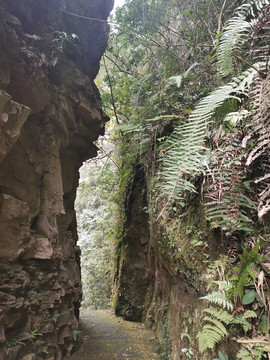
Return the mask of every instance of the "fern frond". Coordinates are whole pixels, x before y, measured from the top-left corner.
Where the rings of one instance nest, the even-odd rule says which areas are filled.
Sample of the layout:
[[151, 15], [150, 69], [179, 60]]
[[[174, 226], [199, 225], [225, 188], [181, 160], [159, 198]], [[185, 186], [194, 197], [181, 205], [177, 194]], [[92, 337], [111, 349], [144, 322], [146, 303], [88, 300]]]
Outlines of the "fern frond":
[[206, 218], [210, 223], [212, 228], [220, 228], [228, 234], [238, 231], [252, 232], [252, 221], [247, 214], [254, 212], [256, 208], [254, 201], [248, 195], [250, 192], [250, 187], [245, 185], [246, 169], [243, 159], [243, 151], [240, 139], [241, 134], [238, 132], [231, 136], [223, 138], [223, 143], [216, 151], [212, 153], [212, 162], [210, 165], [209, 187], [205, 196], [212, 200], [205, 204], [206, 210]]
[[230, 281], [226, 280], [222, 280], [224, 281], [214, 281], [211, 283], [217, 284], [219, 287], [220, 288], [224, 291], [226, 292], [227, 290], [231, 289], [232, 285]]
[[203, 326], [203, 331], [213, 330], [213, 329], [219, 334], [223, 337], [227, 336], [227, 331], [224, 325], [218, 320], [217, 319], [205, 316], [204, 318], [204, 322], [210, 322], [211, 324], [212, 325], [207, 325], [207, 324]]
[[250, 330], [252, 329], [252, 324], [247, 321], [247, 319], [244, 319], [242, 315], [238, 315], [240, 316], [236, 316], [232, 323], [235, 324], [241, 325], [242, 326], [245, 333], [245, 334]]
[[245, 333], [245, 334], [250, 330], [252, 329], [252, 325], [247, 319], [257, 318], [258, 316], [255, 312], [251, 310], [247, 310], [242, 314], [237, 316], [233, 319], [231, 323], [234, 324], [238, 324], [242, 326]]
[[219, 69], [221, 75], [225, 77], [233, 73], [234, 67], [234, 62], [232, 54], [236, 46], [240, 46], [246, 39], [250, 31], [251, 27], [251, 23], [247, 21], [241, 16], [236, 17], [231, 19], [227, 24], [221, 37], [220, 42], [218, 49], [217, 57], [220, 68]]
[[254, 311], [250, 310], [246, 310], [243, 315], [242, 315], [244, 319], [253, 318], [257, 318], [258, 316], [258, 314]]
[[[261, 175], [255, 182], [258, 194], [258, 203], [257, 208], [259, 221], [262, 222], [263, 217], [270, 211], [270, 192], [269, 188], [270, 182], [270, 165], [269, 161], [270, 145], [270, 101], [269, 103], [270, 95], [270, 74], [265, 78], [259, 78], [256, 82], [251, 94], [254, 103], [254, 107], [251, 120], [248, 127], [249, 133], [243, 141], [244, 145], [248, 143], [251, 145], [252, 149], [249, 153], [246, 163], [248, 167], [256, 162], [257, 168], [259, 168]], [[270, 14], [269, 16], [269, 23], [270, 21]]]
[[204, 352], [207, 348], [212, 349], [213, 349], [216, 344], [222, 339], [222, 337], [218, 332], [213, 329], [207, 329], [204, 331], [199, 332], [197, 336], [199, 347], [201, 352]]
[[[234, 319], [233, 315], [231, 315], [228, 311], [220, 309], [214, 308], [215, 307], [211, 307], [207, 309], [204, 309], [204, 312], [211, 315], [215, 317], [226, 324], [230, 324], [233, 320]], [[229, 309], [232, 310], [232, 308]]]
[[241, 46], [246, 40], [252, 29], [254, 22], [254, 18], [258, 17], [257, 13], [263, 10], [264, 7], [269, 4], [269, 0], [251, 0], [242, 5], [236, 9], [235, 14], [226, 24], [221, 36], [219, 46], [218, 45], [217, 57], [220, 68], [220, 72], [222, 76], [227, 76], [233, 73], [234, 68], [233, 53], [234, 50], [241, 48]]
[[251, 355], [250, 351], [243, 347], [241, 347], [237, 354], [237, 359], [242, 360], [254, 360], [252, 354]]
[[[203, 326], [203, 330], [204, 332], [213, 331], [213, 330], [219, 334], [221, 338], [227, 336], [228, 334], [226, 329], [222, 323], [213, 319], [208, 319], [204, 318], [204, 321], [208, 321], [207, 320], [212, 323], [211, 325], [209, 324], [210, 325], [207, 324]], [[213, 329], [213, 325], [215, 326]]]
[[269, 29], [270, 19], [270, 5], [266, 5], [262, 10], [252, 27], [252, 32], [250, 40], [251, 40], [251, 52], [254, 58], [264, 62], [266, 66], [265, 70], [267, 70], [267, 65], [269, 62], [269, 33], [270, 27]]
[[208, 315], [203, 317], [204, 325], [202, 331], [198, 333], [197, 337], [200, 349], [203, 353], [207, 348], [213, 349], [215, 345], [228, 335], [227, 330], [223, 323], [228, 324], [233, 320], [233, 316], [226, 311], [221, 309], [210, 308], [203, 311]]
[[201, 100], [186, 122], [177, 126], [172, 135], [166, 144], [167, 150], [161, 158], [162, 164], [160, 175], [161, 179], [166, 186], [162, 187], [162, 195], [166, 196], [168, 200], [158, 217], [159, 218], [165, 209], [172, 200], [178, 200], [182, 198], [185, 191], [196, 192], [194, 185], [187, 178], [194, 177], [205, 172], [207, 168], [204, 143], [206, 136], [206, 128], [209, 123], [216, 109], [224, 103], [228, 99], [237, 98], [238, 95], [247, 93], [250, 86], [257, 71], [252, 68], [246, 71], [238, 77], [233, 79], [229, 84], [222, 86], [214, 91], [209, 95]]
[[216, 304], [223, 307], [225, 309], [232, 310], [233, 308], [233, 306], [231, 302], [226, 299], [226, 295], [225, 292], [217, 291], [212, 292], [212, 293], [200, 298], [200, 299], [207, 300], [212, 303]]
[[269, 0], [248, 0], [250, 1], [245, 1], [245, 3], [237, 8], [235, 11], [237, 13], [244, 17], [248, 17], [248, 16], [253, 18], [258, 16], [257, 13], [261, 11], [262, 11], [263, 7], [269, 4]]
[[256, 343], [256, 339], [255, 338], [253, 343], [253, 339], [249, 339], [252, 341], [247, 341], [247, 347], [243, 346], [240, 349], [237, 354], [237, 359], [242, 360], [261, 360], [264, 354], [266, 359], [268, 352], [269, 354], [269, 346], [265, 346], [261, 345], [258, 343]]

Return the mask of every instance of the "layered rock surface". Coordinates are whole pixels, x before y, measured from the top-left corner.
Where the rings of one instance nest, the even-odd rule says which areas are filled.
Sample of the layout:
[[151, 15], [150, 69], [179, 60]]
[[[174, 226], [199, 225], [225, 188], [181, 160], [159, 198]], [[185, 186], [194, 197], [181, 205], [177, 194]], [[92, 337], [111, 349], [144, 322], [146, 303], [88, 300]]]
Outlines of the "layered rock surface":
[[[198, 353], [196, 338], [201, 321], [201, 315], [204, 304], [199, 298], [205, 294], [210, 276], [207, 271], [209, 257], [214, 261], [218, 254], [223, 251], [222, 242], [217, 233], [212, 232], [204, 216], [202, 205], [199, 198], [194, 198], [190, 201], [183, 214], [179, 213], [174, 217], [168, 217], [163, 221], [158, 221], [153, 209], [152, 168], [147, 172], [138, 166], [135, 170], [134, 180], [129, 189], [126, 202], [126, 219], [123, 240], [119, 245], [115, 278], [115, 287], [114, 302], [116, 314], [122, 316], [128, 320], [143, 321], [149, 328], [153, 329], [159, 338], [161, 358], [177, 360], [188, 358], [183, 354], [189, 349]], [[214, 358], [208, 353], [200, 356], [200, 360], [207, 360]], [[198, 360], [198, 355], [193, 356]]]
[[74, 350], [81, 294], [79, 249], [76, 245], [77, 237], [74, 204], [79, 176], [78, 170], [84, 160], [96, 155], [96, 148], [93, 142], [103, 132], [106, 119], [102, 113], [99, 95], [93, 80], [97, 73], [101, 56], [105, 49], [108, 36], [108, 26], [105, 21], [92, 21], [68, 14], [73, 13], [81, 16], [106, 20], [113, 5], [113, 0], [0, 0], [0, 360], [63, 359], [68, 358]]

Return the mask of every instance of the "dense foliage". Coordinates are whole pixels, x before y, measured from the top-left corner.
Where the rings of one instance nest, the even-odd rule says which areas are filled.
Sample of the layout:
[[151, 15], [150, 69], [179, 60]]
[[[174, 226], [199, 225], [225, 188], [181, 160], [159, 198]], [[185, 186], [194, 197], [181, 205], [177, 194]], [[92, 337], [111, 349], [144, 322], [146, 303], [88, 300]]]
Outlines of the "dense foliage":
[[[166, 240], [169, 230], [176, 238], [181, 230], [169, 229], [168, 223], [187, 215], [189, 201], [200, 199], [209, 225], [219, 231], [227, 246], [229, 256], [210, 263], [207, 254], [207, 243], [196, 256], [210, 268], [208, 275], [213, 281], [211, 285], [213, 292], [202, 298], [212, 305], [204, 311], [202, 328], [198, 335], [198, 346], [202, 353], [227, 339], [238, 343], [237, 359], [267, 359], [269, 348], [269, 225], [266, 216], [270, 210], [269, 171], [269, 98], [270, 94], [269, 71], [269, 38], [270, 8], [268, 0], [228, 1], [132, 0], [127, 0], [125, 5], [116, 11], [113, 23], [110, 43], [104, 58], [103, 78], [101, 82], [105, 111], [116, 121], [111, 134], [116, 150], [110, 156], [115, 167], [110, 199], [114, 206], [109, 212], [114, 214], [114, 222], [108, 222], [110, 244], [120, 242], [125, 222], [125, 202], [135, 169], [143, 168], [148, 180], [148, 209]], [[170, 243], [173, 259], [186, 264], [189, 260], [175, 240]], [[193, 245], [200, 247], [203, 240], [195, 238]], [[103, 209], [105, 216], [111, 206], [107, 203]], [[229, 358], [219, 351], [219, 359]], [[191, 358], [191, 350], [185, 352], [187, 359]], [[206, 265], [200, 266], [200, 271], [206, 271]], [[108, 168], [105, 177], [112, 171]], [[234, 340], [228, 335], [232, 332]]]
[[81, 250], [82, 281], [84, 298], [83, 299], [83, 306], [88, 308], [99, 309], [105, 309], [110, 307], [111, 289], [112, 260], [113, 248], [110, 239], [110, 233], [112, 226], [112, 219], [111, 214], [115, 211], [113, 202], [108, 202], [108, 197], [110, 193], [109, 187], [114, 185], [109, 181], [113, 181], [113, 175], [109, 178], [104, 176], [104, 172], [113, 174], [114, 170], [113, 165], [107, 158], [101, 157], [84, 164], [81, 170], [81, 179], [76, 201], [76, 206], [79, 234], [79, 243]]

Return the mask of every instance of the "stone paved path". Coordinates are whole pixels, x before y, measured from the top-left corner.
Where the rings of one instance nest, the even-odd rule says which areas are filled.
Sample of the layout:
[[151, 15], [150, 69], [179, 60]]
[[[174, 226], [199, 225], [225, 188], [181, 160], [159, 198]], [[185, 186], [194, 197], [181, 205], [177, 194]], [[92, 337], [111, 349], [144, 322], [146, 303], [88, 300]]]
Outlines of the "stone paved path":
[[71, 360], [118, 360], [122, 359], [131, 360], [157, 360], [158, 356], [154, 352], [156, 342], [155, 338], [151, 332], [145, 329], [144, 325], [125, 321], [122, 319], [114, 316], [111, 311], [99, 311], [85, 311], [81, 313], [81, 317], [83, 326], [83, 344], [80, 350], [72, 355]]

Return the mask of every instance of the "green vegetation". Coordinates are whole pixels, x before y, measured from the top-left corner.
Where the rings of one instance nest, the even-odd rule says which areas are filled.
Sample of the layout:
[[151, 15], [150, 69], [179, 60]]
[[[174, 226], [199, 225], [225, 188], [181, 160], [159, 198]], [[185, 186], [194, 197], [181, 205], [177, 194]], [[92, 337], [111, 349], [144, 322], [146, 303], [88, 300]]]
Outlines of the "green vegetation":
[[[104, 162], [102, 159], [85, 165], [83, 170], [81, 183], [78, 190], [76, 206], [78, 217], [80, 245], [82, 254], [81, 260], [82, 262], [82, 280], [84, 293], [83, 306], [95, 309], [105, 309], [110, 307], [112, 259], [113, 248], [110, 238], [113, 226], [113, 218], [110, 214], [114, 213], [114, 203], [107, 200], [110, 193], [110, 187], [115, 185], [110, 183], [113, 178], [114, 169], [112, 163], [106, 158]], [[104, 176], [105, 170], [108, 178]], [[108, 174], [111, 170], [111, 175]]]
[[[232, 339], [243, 345], [237, 353], [237, 359], [267, 359], [267, 352], [269, 352], [269, 304], [267, 298], [267, 289], [265, 281], [265, 274], [262, 268], [262, 264], [266, 259], [259, 252], [259, 243], [258, 241], [250, 252], [243, 248], [243, 254], [239, 255], [240, 264], [231, 268], [229, 267], [226, 275], [230, 281], [213, 281], [213, 285], [218, 285], [219, 289], [201, 298], [207, 300], [212, 304], [215, 304], [204, 310], [203, 327], [201, 331], [198, 335], [199, 348], [203, 352], [208, 348], [213, 349], [215, 345], [228, 336], [228, 328], [230, 328], [230, 334], [236, 334]], [[249, 334], [252, 335], [249, 339]]]
[[25, 342], [21, 341], [17, 339], [13, 339], [9, 341], [6, 341], [5, 344], [5, 354], [8, 355], [11, 349], [11, 348], [19, 346], [24, 346], [26, 345]]
[[168, 322], [167, 313], [169, 304], [167, 302], [162, 310], [163, 314], [162, 319], [161, 334], [161, 338], [159, 343], [159, 347], [157, 350], [160, 355], [161, 360], [167, 360], [171, 359], [172, 346], [172, 342], [171, 342], [169, 333], [168, 328]]
[[[117, 288], [123, 261], [121, 249], [126, 246], [127, 210], [135, 176], [139, 172], [144, 174], [147, 205], [144, 209], [152, 236], [152, 246], [161, 263], [165, 263], [175, 276], [181, 275], [201, 293], [206, 306], [201, 314], [202, 327], [195, 329], [197, 336], [184, 331], [179, 341], [188, 342], [189, 346], [182, 346], [182, 356], [191, 360], [198, 348], [201, 354], [208, 353], [212, 359], [214, 350], [219, 359], [266, 359], [269, 346], [269, 228], [268, 213], [270, 209], [269, 172], [269, 100], [270, 94], [269, 69], [269, 0], [227, 1], [189, 1], [130, 0], [116, 11], [109, 43], [98, 83], [102, 90], [104, 109], [111, 118], [111, 123], [99, 160], [89, 166], [90, 172], [80, 186], [78, 203], [79, 221], [86, 232], [81, 238], [83, 269], [83, 280], [85, 284], [85, 305], [94, 307], [109, 307], [112, 289], [117, 298]], [[162, 351], [164, 360], [171, 357], [170, 329], [167, 319], [160, 325], [160, 336], [165, 344]], [[213, 291], [207, 295], [206, 281]], [[224, 350], [228, 344], [234, 344], [229, 352]]]
[[77, 330], [73, 330], [72, 332], [72, 336], [75, 342], [77, 342], [79, 339], [82, 333], [82, 331]]

